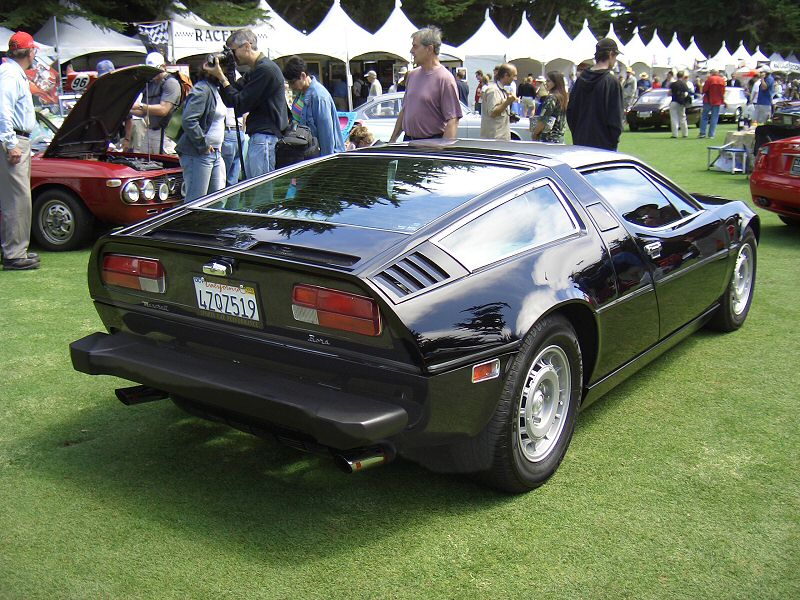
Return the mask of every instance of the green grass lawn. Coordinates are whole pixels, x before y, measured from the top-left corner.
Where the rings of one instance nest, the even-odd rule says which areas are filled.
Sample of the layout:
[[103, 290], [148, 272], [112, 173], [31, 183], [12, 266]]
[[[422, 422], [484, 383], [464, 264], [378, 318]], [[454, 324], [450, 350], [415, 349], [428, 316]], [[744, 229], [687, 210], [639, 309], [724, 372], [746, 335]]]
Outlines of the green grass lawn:
[[[755, 298], [747, 324], [735, 334], [698, 333], [581, 413], [569, 453], [556, 475], [543, 487], [522, 497], [497, 494], [460, 477], [436, 475], [404, 460], [360, 475], [344, 476], [329, 461], [190, 417], [167, 401], [125, 408], [113, 395], [121, 380], [79, 374], [70, 367], [68, 343], [102, 327], [85, 289], [88, 251], [42, 255], [42, 270], [0, 274], [0, 598], [633, 598], [800, 598], [800, 499], [797, 360], [800, 319], [797, 281], [800, 235], [764, 212]], [[694, 127], [688, 140], [672, 140], [667, 132], [624, 134], [620, 150], [641, 157], [689, 190], [750, 200], [746, 177], [705, 171], [707, 140], [697, 140]], [[718, 131], [718, 144], [731, 125]]]

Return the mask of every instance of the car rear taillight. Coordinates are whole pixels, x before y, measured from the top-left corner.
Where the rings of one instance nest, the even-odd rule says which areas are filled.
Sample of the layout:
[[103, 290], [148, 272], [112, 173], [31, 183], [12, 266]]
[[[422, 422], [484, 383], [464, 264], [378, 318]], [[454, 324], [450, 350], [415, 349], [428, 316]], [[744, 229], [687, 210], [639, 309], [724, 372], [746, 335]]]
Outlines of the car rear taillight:
[[376, 302], [369, 298], [345, 292], [308, 285], [299, 284], [294, 286], [292, 297], [292, 310], [295, 319], [302, 322], [317, 324], [324, 327], [356, 333], [369, 336], [378, 336], [381, 332], [381, 324], [380, 313]]
[[163, 265], [156, 259], [122, 255], [109, 254], [103, 257], [102, 280], [104, 284], [157, 293], [165, 293], [166, 274]]

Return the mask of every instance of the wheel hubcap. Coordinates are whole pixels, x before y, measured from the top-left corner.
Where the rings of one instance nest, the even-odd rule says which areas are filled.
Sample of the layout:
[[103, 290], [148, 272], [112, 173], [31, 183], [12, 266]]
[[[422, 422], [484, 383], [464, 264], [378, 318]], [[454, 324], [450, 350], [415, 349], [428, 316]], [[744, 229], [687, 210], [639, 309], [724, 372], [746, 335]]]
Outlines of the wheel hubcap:
[[41, 212], [41, 230], [44, 235], [50, 242], [58, 244], [66, 242], [72, 237], [74, 230], [74, 217], [68, 206], [56, 201], [51, 201], [44, 206]]
[[563, 429], [571, 395], [571, 378], [569, 362], [563, 350], [557, 346], [549, 346], [540, 352], [531, 364], [519, 399], [516, 422], [518, 446], [522, 456], [530, 462], [538, 462], [548, 457], [556, 444]]
[[753, 264], [752, 249], [749, 244], [745, 244], [740, 248], [735, 267], [732, 280], [731, 292], [732, 298], [732, 311], [738, 316], [742, 314], [746, 308], [752, 291], [753, 275]]

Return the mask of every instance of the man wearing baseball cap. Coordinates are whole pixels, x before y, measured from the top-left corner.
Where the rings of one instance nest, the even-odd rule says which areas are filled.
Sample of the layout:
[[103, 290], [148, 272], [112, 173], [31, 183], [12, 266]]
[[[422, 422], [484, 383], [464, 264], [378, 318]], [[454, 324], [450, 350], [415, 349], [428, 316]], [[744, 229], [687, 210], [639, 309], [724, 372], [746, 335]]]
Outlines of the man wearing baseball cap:
[[143, 153], [158, 153], [175, 154], [175, 145], [174, 141], [165, 136], [165, 130], [169, 123], [173, 113], [181, 101], [181, 85], [175, 77], [170, 77], [165, 68], [166, 62], [162, 54], [158, 52], [151, 52], [146, 56], [145, 65], [161, 69], [162, 72], [147, 83], [142, 99], [134, 104], [130, 114], [136, 117], [141, 117], [145, 120], [147, 128], [145, 134], [141, 140], [142, 146], [132, 145], [133, 151]]
[[27, 32], [17, 32], [9, 39], [7, 56], [11, 59], [0, 65], [0, 141], [3, 145], [0, 161], [0, 209], [2, 216], [0, 223], [0, 241], [3, 257], [2, 262], [4, 270], [26, 270], [39, 268], [40, 263], [38, 255], [28, 252], [31, 228], [32, 206], [30, 182], [31, 168], [30, 135], [36, 121], [29, 81], [24, 71], [32, 66], [36, 53], [36, 47], [33, 39]]
[[610, 38], [603, 38], [597, 43], [593, 66], [583, 71], [571, 90], [567, 111], [567, 119], [573, 138], [573, 144], [594, 147], [616, 151], [623, 126], [623, 105], [622, 88], [613, 71], [616, 64], [616, 59], [620, 52], [615, 41]]

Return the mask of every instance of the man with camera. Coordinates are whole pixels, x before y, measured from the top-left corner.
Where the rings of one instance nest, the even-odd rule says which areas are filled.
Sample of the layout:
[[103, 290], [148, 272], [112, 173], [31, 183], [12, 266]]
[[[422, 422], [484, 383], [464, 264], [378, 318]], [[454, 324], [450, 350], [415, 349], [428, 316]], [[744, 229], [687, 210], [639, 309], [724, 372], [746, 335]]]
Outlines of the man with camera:
[[[209, 61], [202, 68], [220, 82], [220, 95], [226, 106], [234, 108], [237, 117], [247, 113], [246, 132], [249, 136], [249, 145], [245, 165], [246, 177], [250, 178], [275, 170], [275, 148], [278, 140], [288, 125], [288, 111], [285, 96], [284, 78], [279, 67], [257, 49], [257, 38], [250, 29], [238, 29], [228, 38], [225, 49], [222, 54], [209, 56]], [[248, 73], [232, 84], [222, 67], [232, 71], [236, 64], [249, 67]]]
[[481, 138], [486, 139], [511, 140], [510, 123], [519, 119], [517, 115], [511, 112], [511, 105], [518, 100], [515, 94], [506, 91], [506, 86], [513, 82], [517, 75], [517, 71], [514, 65], [506, 63], [499, 66], [496, 72], [495, 80], [482, 91]]

